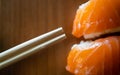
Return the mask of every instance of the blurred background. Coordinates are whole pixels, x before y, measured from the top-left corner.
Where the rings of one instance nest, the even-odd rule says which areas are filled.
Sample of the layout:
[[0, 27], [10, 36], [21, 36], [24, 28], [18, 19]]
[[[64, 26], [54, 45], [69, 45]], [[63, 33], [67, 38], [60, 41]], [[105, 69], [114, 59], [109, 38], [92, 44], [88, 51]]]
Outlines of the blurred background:
[[67, 39], [56, 44], [50, 47], [43, 49], [42, 52], [39, 52], [31, 56], [16, 63], [1, 70], [0, 71], [0, 75], [71, 75], [70, 73], [66, 71], [65, 67], [66, 67], [67, 56], [70, 49], [73, 44], [76, 43], [77, 39], [74, 38], [71, 34], [73, 21], [75, 16], [76, 11], [80, 4], [81, 4], [87, 1], [88, 0], [0, 0], [0, 52], [1, 52], [19, 44], [23, 42], [33, 38], [47, 32], [62, 26], [67, 36]]

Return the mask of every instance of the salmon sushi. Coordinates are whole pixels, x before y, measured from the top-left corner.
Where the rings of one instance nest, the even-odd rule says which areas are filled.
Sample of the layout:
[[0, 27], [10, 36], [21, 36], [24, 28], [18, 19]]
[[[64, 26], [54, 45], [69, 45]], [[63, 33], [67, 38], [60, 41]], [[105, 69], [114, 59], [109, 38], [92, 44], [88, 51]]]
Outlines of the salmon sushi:
[[74, 20], [72, 33], [75, 37], [80, 38], [82, 35], [85, 39], [89, 39], [101, 36], [102, 35], [116, 32], [120, 32], [120, 0], [89, 0], [89, 1], [79, 6], [79, 9], [78, 9]]
[[83, 42], [83, 41], [79, 44], [75, 44], [71, 49], [67, 58], [67, 64], [66, 69], [70, 72], [76, 75], [118, 75], [120, 74], [119, 69], [120, 71], [120, 36], [108, 36], [110, 37], [102, 38], [98, 39], [94, 41], [89, 41]]

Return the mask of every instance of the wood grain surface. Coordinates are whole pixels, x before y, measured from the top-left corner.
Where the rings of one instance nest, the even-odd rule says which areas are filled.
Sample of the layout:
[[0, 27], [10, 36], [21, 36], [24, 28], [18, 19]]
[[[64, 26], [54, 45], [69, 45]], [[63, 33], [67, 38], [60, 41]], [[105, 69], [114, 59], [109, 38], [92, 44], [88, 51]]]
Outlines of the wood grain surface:
[[75, 14], [77, 9], [80, 4], [86, 1], [87, 0], [0, 0], [0, 52], [1, 52], [12, 47], [21, 43], [28, 40], [40, 35], [49, 31], [57, 28], [61, 26], [62, 26], [67, 36], [67, 39], [52, 46], [48, 48], [43, 49], [42, 52], [39, 52], [31, 56], [16, 63], [1, 70], [0, 71], [0, 75], [72, 75], [68, 72], [67, 72], [65, 68], [66, 64], [66, 59], [69, 51], [72, 45], [77, 42], [77, 38], [76, 40], [71, 34], [72, 26]]

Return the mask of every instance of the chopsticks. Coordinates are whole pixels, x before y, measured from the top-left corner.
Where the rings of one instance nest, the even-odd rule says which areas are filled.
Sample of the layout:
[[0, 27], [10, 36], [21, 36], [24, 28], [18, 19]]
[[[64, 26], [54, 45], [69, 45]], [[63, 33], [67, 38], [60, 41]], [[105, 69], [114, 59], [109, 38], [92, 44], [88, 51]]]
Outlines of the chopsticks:
[[66, 38], [66, 37], [63, 31], [62, 27], [61, 27], [59, 28], [58, 28], [54, 30], [39, 36], [23, 43], [16, 46], [5, 51], [1, 53], [0, 54], [0, 69], [1, 69], [10, 65], [27, 57], [37, 52], [42, 50], [42, 49], [54, 44], [60, 41], [61, 41]]

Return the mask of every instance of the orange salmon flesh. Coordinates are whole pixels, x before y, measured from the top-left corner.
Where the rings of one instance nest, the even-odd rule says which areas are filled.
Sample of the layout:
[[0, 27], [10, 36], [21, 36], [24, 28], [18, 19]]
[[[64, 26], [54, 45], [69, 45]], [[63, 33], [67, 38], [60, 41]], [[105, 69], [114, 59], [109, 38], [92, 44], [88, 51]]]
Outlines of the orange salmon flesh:
[[89, 0], [89, 1], [79, 6], [79, 9], [78, 9], [74, 20], [72, 33], [75, 37], [80, 38], [82, 36], [86, 39], [97, 37], [101, 36], [100, 35], [116, 32], [120, 32], [120, 0]]
[[74, 45], [69, 53], [67, 60], [67, 64], [66, 69], [70, 72], [76, 75], [118, 75], [118, 73], [120, 69], [120, 59], [119, 61], [120, 57], [120, 36], [111, 36], [109, 37], [103, 38], [93, 41], [83, 42], [79, 44], [76, 44]]

